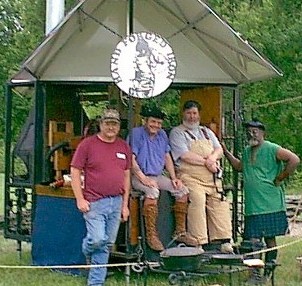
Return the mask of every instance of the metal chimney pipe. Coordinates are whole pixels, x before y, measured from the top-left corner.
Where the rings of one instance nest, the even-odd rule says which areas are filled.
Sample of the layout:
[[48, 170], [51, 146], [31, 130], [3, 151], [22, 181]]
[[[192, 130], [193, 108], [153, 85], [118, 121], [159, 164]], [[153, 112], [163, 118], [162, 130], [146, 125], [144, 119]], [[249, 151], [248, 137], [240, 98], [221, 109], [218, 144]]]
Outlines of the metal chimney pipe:
[[46, 0], [46, 20], [45, 31], [45, 35], [49, 34], [59, 23], [63, 18], [64, 17], [65, 1], [66, 0]]

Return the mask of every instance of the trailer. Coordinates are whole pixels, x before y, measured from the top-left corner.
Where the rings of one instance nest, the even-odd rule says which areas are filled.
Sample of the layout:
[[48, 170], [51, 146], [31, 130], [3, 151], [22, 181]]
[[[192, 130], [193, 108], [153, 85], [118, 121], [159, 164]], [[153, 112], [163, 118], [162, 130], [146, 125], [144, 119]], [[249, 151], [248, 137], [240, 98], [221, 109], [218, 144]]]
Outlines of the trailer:
[[[246, 41], [227, 23], [203, 1], [192, 0], [188, 1], [100, 0], [81, 0], [66, 16], [63, 20], [25, 60], [18, 73], [9, 80], [6, 85], [5, 184], [5, 201], [4, 236], [17, 241], [21, 252], [22, 242], [32, 242], [33, 265], [69, 265], [86, 263], [81, 251], [81, 242], [85, 232], [83, 218], [76, 208], [74, 196], [70, 187], [62, 187], [52, 185], [69, 173], [69, 166], [72, 155], [82, 137], [84, 127], [90, 118], [89, 108], [96, 105], [101, 109], [108, 104], [118, 109], [122, 117], [121, 136], [125, 138], [131, 128], [140, 124], [139, 110], [144, 99], [123, 91], [117, 83], [110, 68], [113, 54], [118, 44], [127, 37], [142, 32], [148, 35], [158, 35], [166, 40], [172, 48], [177, 63], [173, 81], [157, 98], [169, 97], [177, 98], [176, 113], [180, 114], [180, 106], [187, 99], [197, 100], [203, 107], [201, 124], [209, 126], [237, 155], [243, 146], [244, 136], [241, 131], [243, 116], [241, 112], [240, 85], [282, 75], [280, 71]], [[117, 241], [111, 256], [129, 261], [142, 259], [141, 252], [143, 248], [144, 258], [151, 261], [158, 260], [158, 255], [146, 246], [144, 239], [144, 228], [141, 210], [143, 197], [139, 190], [133, 190], [130, 200], [130, 221], [121, 224]], [[232, 201], [233, 237], [235, 241], [242, 234], [243, 218], [242, 213], [243, 203], [241, 179], [226, 162], [222, 162], [224, 169], [224, 186]], [[167, 246], [171, 240], [174, 224], [171, 212], [171, 198], [164, 191], [160, 199], [160, 219], [158, 227], [162, 242]], [[16, 104], [20, 97], [28, 102], [28, 109], [18, 113], [18, 120], [25, 123], [20, 131], [16, 129], [14, 123]]]

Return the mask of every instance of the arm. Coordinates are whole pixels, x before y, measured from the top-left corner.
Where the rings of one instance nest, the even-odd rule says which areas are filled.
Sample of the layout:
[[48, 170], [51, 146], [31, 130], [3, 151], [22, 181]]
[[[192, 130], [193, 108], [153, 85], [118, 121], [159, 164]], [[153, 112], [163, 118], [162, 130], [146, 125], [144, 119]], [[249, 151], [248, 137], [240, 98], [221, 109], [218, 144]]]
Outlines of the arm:
[[202, 156], [190, 151], [187, 151], [180, 156], [181, 160], [189, 164], [195, 165], [204, 166], [206, 161], [206, 158], [202, 157]]
[[83, 191], [81, 185], [81, 178], [82, 170], [78, 169], [74, 167], [71, 167], [71, 184], [74, 195], [76, 199], [77, 207], [81, 212], [88, 212], [90, 209], [90, 203], [85, 199], [83, 195]]
[[173, 161], [171, 156], [170, 153], [166, 153], [165, 158], [165, 168], [168, 172], [169, 173], [172, 184], [175, 189], [180, 189], [183, 185], [181, 180], [176, 177], [176, 175]]
[[189, 150], [189, 145], [188, 140], [186, 136], [185, 131], [180, 128], [174, 128], [170, 133], [170, 143], [172, 150], [173, 155], [175, 160], [181, 159], [184, 162], [192, 165], [201, 166], [205, 166], [213, 173], [217, 172], [217, 166], [216, 164], [217, 160], [221, 158], [223, 154], [223, 152], [218, 140], [214, 133], [210, 130], [207, 129], [207, 134], [209, 135], [209, 139], [213, 142], [214, 150], [209, 156], [204, 157]]
[[218, 169], [217, 161], [222, 158], [223, 154], [223, 150], [222, 147], [218, 146], [220, 147], [216, 147], [211, 154], [207, 157], [206, 162], [205, 164], [209, 171], [213, 172], [211, 173], [215, 173], [219, 170]]
[[211, 161], [212, 163], [212, 164], [216, 162], [217, 161], [222, 158], [223, 154], [223, 150], [222, 147], [216, 147], [211, 154], [207, 157], [207, 161]]
[[176, 175], [173, 161], [170, 154], [168, 153], [166, 153], [165, 158], [165, 167], [169, 174], [172, 181], [176, 179]]
[[180, 128], [176, 127], [171, 130], [169, 139], [173, 158], [176, 162], [180, 159], [180, 160], [189, 164], [202, 166], [204, 165], [206, 160], [202, 156], [192, 152], [189, 149], [189, 144], [187, 141], [184, 130]]
[[282, 161], [285, 162], [285, 167], [283, 171], [275, 178], [274, 182], [278, 187], [283, 180], [287, 178], [291, 175], [293, 174], [297, 167], [300, 162], [300, 160], [298, 156], [294, 153], [287, 149], [283, 148], [279, 148], [276, 155], [277, 159]]
[[133, 153], [132, 158], [132, 172], [135, 177], [140, 181], [142, 182], [145, 178], [146, 177], [142, 171], [141, 170], [136, 160], [136, 157]]
[[151, 179], [143, 173], [138, 164], [136, 160], [136, 157], [133, 153], [132, 158], [132, 172], [135, 177], [144, 185], [145, 185], [149, 187], [153, 187], [158, 188], [158, 186], [157, 182]]
[[206, 127], [203, 127], [202, 129], [204, 134], [207, 133], [207, 135], [211, 141], [214, 149], [211, 154], [207, 156], [205, 164], [209, 171], [210, 171], [213, 173], [219, 172], [218, 171], [219, 167], [218, 160], [222, 158], [223, 154], [223, 150], [221, 145], [215, 133], [210, 129]]
[[225, 144], [223, 142], [222, 145], [221, 143], [222, 147], [222, 148], [225, 156], [235, 170], [240, 171], [242, 171], [242, 165], [241, 161], [237, 158], [228, 150], [227, 149]]
[[206, 157], [202, 157], [202, 156], [197, 154], [190, 151], [187, 152], [182, 155], [181, 158], [184, 162], [194, 165], [205, 165], [210, 172], [215, 173], [218, 171], [217, 161], [222, 158], [223, 154], [223, 150], [221, 146], [220, 145], [216, 147], [215, 147], [212, 153]]
[[130, 190], [131, 186], [130, 179], [130, 170], [125, 170], [124, 173], [124, 190], [122, 208], [122, 219], [123, 221], [127, 221], [129, 216], [129, 209], [128, 207]]

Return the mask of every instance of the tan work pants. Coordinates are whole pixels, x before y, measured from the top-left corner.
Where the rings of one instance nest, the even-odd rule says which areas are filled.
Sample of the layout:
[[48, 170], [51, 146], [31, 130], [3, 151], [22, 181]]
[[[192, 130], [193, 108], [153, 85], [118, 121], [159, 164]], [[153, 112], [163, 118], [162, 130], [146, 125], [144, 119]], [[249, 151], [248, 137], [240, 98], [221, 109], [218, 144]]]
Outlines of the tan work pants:
[[[187, 219], [188, 223], [188, 232], [198, 240], [199, 244], [205, 244], [214, 240], [229, 239], [232, 237], [232, 231], [230, 205], [229, 202], [224, 198], [222, 201], [222, 183], [220, 179], [214, 181], [212, 172], [211, 174], [205, 166], [199, 166], [182, 163], [180, 169], [180, 178], [189, 189], [189, 195], [190, 203], [188, 209], [188, 215]], [[191, 143], [191, 151], [199, 154], [203, 156], [209, 155], [213, 150], [212, 143], [208, 140], [197, 140]]]
[[190, 192], [189, 195], [190, 201], [188, 209], [188, 215], [187, 219], [188, 223], [188, 232], [197, 239], [199, 244], [205, 244], [213, 240], [228, 239], [232, 237], [232, 229], [231, 222], [230, 205], [227, 200], [221, 201], [221, 194], [217, 192], [216, 188], [201, 185], [196, 179], [190, 178], [185, 179], [182, 177], [184, 184], [188, 187]]

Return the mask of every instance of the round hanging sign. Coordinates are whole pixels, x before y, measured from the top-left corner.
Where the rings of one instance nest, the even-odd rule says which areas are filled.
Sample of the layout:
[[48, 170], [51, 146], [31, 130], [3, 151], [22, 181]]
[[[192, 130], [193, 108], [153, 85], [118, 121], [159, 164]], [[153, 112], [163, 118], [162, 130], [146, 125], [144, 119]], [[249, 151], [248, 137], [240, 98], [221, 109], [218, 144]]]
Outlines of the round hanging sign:
[[149, 98], [158, 95], [164, 91], [169, 87], [176, 75], [176, 59], [172, 49], [167, 40], [157, 34], [149, 32], [142, 32], [138, 33], [134, 33], [125, 38], [117, 44], [116, 48], [111, 57], [111, 77], [120, 89], [129, 95], [138, 98]]

